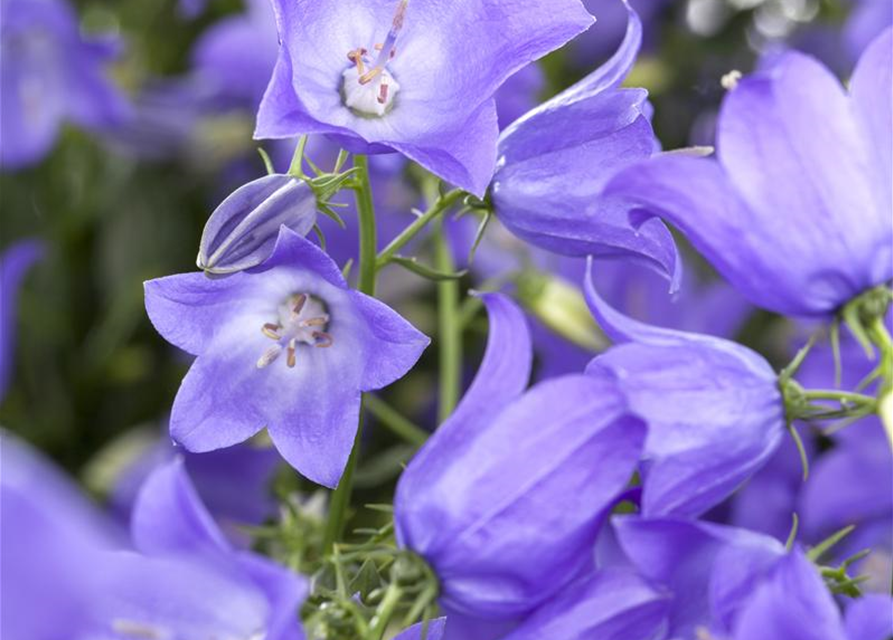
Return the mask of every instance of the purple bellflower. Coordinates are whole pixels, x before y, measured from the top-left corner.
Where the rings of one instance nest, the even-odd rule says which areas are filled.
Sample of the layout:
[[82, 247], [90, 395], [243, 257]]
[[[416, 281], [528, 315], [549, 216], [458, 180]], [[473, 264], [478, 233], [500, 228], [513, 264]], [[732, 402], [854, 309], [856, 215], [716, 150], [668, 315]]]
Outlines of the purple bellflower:
[[675, 515], [694, 517], [721, 502], [770, 459], [780, 443], [785, 429], [784, 405], [775, 371], [760, 355], [736, 343], [721, 338], [655, 327], [630, 319], [609, 306], [595, 290], [590, 269], [586, 279], [585, 294], [592, 311], [603, 330], [618, 344], [591, 362], [586, 372], [614, 376], [626, 395], [633, 411], [644, 418], [649, 427], [642, 471], [643, 481], [642, 511], [646, 516]]
[[418, 623], [405, 630], [393, 639], [395, 640], [443, 640], [446, 622], [446, 618], [438, 618], [428, 622], [427, 626], [423, 623]]
[[218, 280], [196, 272], [152, 280], [145, 284], [147, 313], [159, 333], [174, 345], [198, 357], [183, 382], [175, 400], [170, 421], [172, 437], [192, 452], [206, 452], [244, 441], [266, 427], [275, 446], [287, 461], [306, 477], [329, 488], [337, 485], [353, 444], [358, 419], [361, 392], [383, 388], [406, 374], [430, 341], [386, 305], [348, 288], [337, 266], [318, 247], [283, 226], [271, 257], [259, 267]]
[[725, 97], [718, 122], [717, 158], [699, 158], [670, 153], [625, 169], [606, 189], [608, 193], [627, 196], [676, 225], [705, 257], [753, 303], [779, 313], [796, 316], [828, 316], [859, 294], [893, 278], [893, 151], [893, 99], [890, 94], [893, 33], [888, 28], [866, 51], [855, 68], [848, 94], [831, 72], [810, 57], [794, 52], [784, 52], [772, 66], [740, 81]]
[[279, 228], [284, 226], [303, 237], [312, 229], [316, 221], [317, 199], [309, 183], [289, 175], [274, 174], [262, 177], [238, 188], [221, 203], [208, 219], [201, 238], [197, 266], [207, 272], [215, 274], [227, 274], [257, 266], [266, 260], [273, 251]]
[[570, 585], [560, 594], [545, 604], [530, 616], [517, 628], [502, 640], [540, 640], [546, 638], [567, 640], [654, 640], [661, 637], [666, 625], [670, 607], [669, 594], [656, 589], [632, 571], [612, 568], [599, 571]]
[[510, 231], [527, 242], [557, 253], [578, 256], [593, 255], [637, 259], [676, 279], [681, 278], [681, 266], [673, 239], [667, 228], [655, 218], [639, 221], [630, 219], [630, 204], [622, 198], [604, 196], [602, 192], [609, 179], [622, 167], [650, 157], [658, 146], [648, 118], [647, 91], [619, 87], [633, 64], [641, 41], [641, 24], [636, 14], [627, 6], [629, 19], [626, 37], [620, 47], [608, 62], [575, 85], [521, 117], [501, 134], [498, 148], [499, 158], [492, 186], [492, 199], [496, 215]]
[[494, 171], [498, 130], [494, 93], [510, 76], [534, 60], [555, 49], [589, 27], [594, 21], [577, 0], [457, 0], [447, 3], [436, 0], [353, 0], [349, 2], [274, 1], [281, 43], [278, 61], [258, 114], [256, 138], [283, 138], [309, 133], [324, 133], [353, 153], [400, 152], [449, 182], [482, 197]]
[[461, 629], [505, 625], [532, 612], [574, 579], [592, 568], [592, 549], [605, 514], [629, 482], [645, 437], [644, 424], [628, 413], [623, 397], [609, 380], [572, 375], [545, 381], [525, 392], [531, 364], [530, 335], [522, 311], [501, 293], [482, 296], [490, 314], [490, 333], [483, 363], [459, 406], [409, 464], [398, 484], [395, 500], [395, 526], [398, 543], [426, 560], [440, 581], [440, 602], [448, 618], [447, 637], [466, 638]]
[[119, 124], [126, 115], [127, 109], [123, 98], [104, 76], [103, 66], [117, 54], [118, 43], [109, 39], [88, 40], [81, 35], [76, 14], [64, 0], [1, 0], [0, 5], [0, 79], [0, 140], [0, 167], [16, 170], [37, 163], [52, 149], [63, 121], [71, 121], [90, 129], [104, 129]]
[[620, 544], [630, 564], [655, 587], [664, 589], [672, 597], [667, 638], [714, 638], [718, 640], [884, 640], [893, 630], [893, 606], [889, 596], [873, 595], [850, 604], [842, 617], [818, 570], [797, 546], [788, 553], [776, 539], [735, 528], [677, 519], [644, 519], [637, 517], [616, 517], [613, 523]]
[[0, 401], [2, 401], [11, 383], [14, 366], [14, 357], [16, 341], [16, 316], [18, 292], [23, 279], [30, 268], [43, 256], [44, 247], [41, 241], [30, 239], [16, 242], [0, 254]]

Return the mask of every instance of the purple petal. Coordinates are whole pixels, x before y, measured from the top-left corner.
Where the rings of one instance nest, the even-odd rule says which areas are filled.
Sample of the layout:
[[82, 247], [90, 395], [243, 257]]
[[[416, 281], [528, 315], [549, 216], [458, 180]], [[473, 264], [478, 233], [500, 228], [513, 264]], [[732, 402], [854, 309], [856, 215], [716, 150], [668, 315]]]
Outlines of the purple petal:
[[271, 605], [272, 612], [267, 622], [265, 638], [269, 640], [303, 640], [305, 636], [298, 621], [297, 613], [309, 594], [309, 582], [303, 577], [256, 554], [243, 552], [238, 555], [238, 564], [251, 578], [255, 584], [263, 591]]
[[888, 594], [866, 594], [850, 603], [846, 610], [844, 623], [848, 640], [888, 640], [893, 634], [893, 601]]
[[772, 576], [758, 587], [741, 613], [733, 636], [735, 640], [847, 640], [838, 610], [817, 569], [800, 551], [796, 550], [779, 562]]
[[488, 342], [482, 363], [473, 382], [452, 414], [437, 430], [429, 440], [430, 445], [417, 452], [412, 464], [405, 470], [399, 483], [395, 500], [409, 508], [419, 508], [420, 502], [414, 497], [413, 490], [427, 491], [426, 487], [443, 472], [450, 463], [447, 458], [435, 455], [437, 449], [450, 448], [456, 451], [457, 457], [468, 446], [472, 437], [481, 430], [500, 411], [521, 394], [528, 384], [533, 357], [530, 330], [523, 312], [505, 295], [497, 293], [481, 294], [489, 316]]
[[407, 321], [389, 307], [376, 299], [357, 292], [351, 292], [353, 303], [369, 326], [371, 335], [367, 344], [368, 352], [365, 370], [362, 375], [362, 391], [370, 391], [380, 389], [399, 379], [411, 370], [430, 343], [430, 339], [420, 332]]
[[16, 341], [17, 301], [19, 289], [27, 271], [44, 256], [44, 244], [38, 240], [30, 239], [16, 242], [0, 254], [0, 402], [11, 384]]
[[185, 471], [182, 459], [175, 459], [154, 471], [143, 485], [134, 507], [131, 522], [131, 533], [134, 544], [141, 553], [149, 555], [217, 555], [231, 552], [230, 546], [204, 506]]
[[658, 592], [634, 573], [621, 570], [604, 570], [584, 580], [573, 584], [526, 619], [518, 629], [506, 636], [504, 640], [540, 640], [546, 638], [569, 640], [652, 640], [659, 635], [665, 627], [669, 608], [669, 596]]

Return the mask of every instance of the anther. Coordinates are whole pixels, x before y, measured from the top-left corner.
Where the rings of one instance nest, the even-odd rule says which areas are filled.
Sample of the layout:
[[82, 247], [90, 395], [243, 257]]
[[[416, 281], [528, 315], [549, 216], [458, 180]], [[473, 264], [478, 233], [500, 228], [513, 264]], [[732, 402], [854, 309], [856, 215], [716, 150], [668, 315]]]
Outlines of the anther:
[[295, 299], [294, 304], [292, 308], [294, 314], [299, 315], [303, 309], [305, 304], [307, 300], [307, 294], [299, 294]]
[[268, 349], [258, 360], [256, 364], [257, 368], [260, 369], [264, 368], [276, 360], [281, 352], [282, 348], [279, 344]]
[[296, 363], [296, 341], [294, 338], [289, 341], [287, 349], [287, 366], [292, 369]]
[[301, 322], [301, 326], [304, 327], [323, 326], [328, 323], [329, 319], [327, 315], [324, 315], [306, 320]]
[[387, 104], [388, 90], [388, 86], [386, 83], [382, 82], [379, 89], [378, 102], [381, 104]]
[[273, 340], [279, 341], [281, 337], [278, 331], [280, 328], [279, 324], [267, 323], [262, 326], [262, 333], [267, 337]]
[[318, 340], [322, 340], [322, 342], [316, 342], [314, 346], [320, 348], [327, 348], [332, 346], [334, 342], [333, 337], [329, 334], [325, 332], [318, 331], [314, 331], [312, 335]]

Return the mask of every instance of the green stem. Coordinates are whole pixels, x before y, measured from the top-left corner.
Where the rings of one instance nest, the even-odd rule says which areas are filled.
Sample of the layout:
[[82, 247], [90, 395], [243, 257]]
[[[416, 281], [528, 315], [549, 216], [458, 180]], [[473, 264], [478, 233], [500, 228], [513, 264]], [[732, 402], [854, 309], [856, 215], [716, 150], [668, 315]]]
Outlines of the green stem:
[[378, 607], [374, 616], [371, 622], [371, 627], [368, 636], [368, 640], [381, 640], [394, 613], [402, 597], [402, 589], [393, 581], [388, 587], [381, 602]]
[[[354, 159], [356, 174], [355, 198], [357, 210], [359, 233], [359, 246], [358, 289], [363, 293], [371, 296], [375, 294], [376, 274], [375, 263], [377, 248], [375, 213], [369, 176], [367, 157], [358, 154]], [[332, 496], [324, 536], [323, 553], [330, 553], [334, 544], [342, 537], [351, 496], [354, 472], [357, 464], [363, 424], [363, 400], [360, 407], [360, 418], [352, 450], [340, 481]]]
[[423, 445], [427, 440], [429, 435], [426, 431], [414, 424], [399, 413], [388, 404], [373, 394], [368, 394], [365, 398], [365, 407], [387, 428], [395, 434], [406, 441], [417, 446]]
[[[439, 362], [439, 389], [438, 422], [441, 423], [449, 417], [458, 403], [462, 362], [462, 327], [459, 304], [460, 293], [458, 280], [445, 280], [437, 283], [438, 313]], [[434, 241], [435, 249], [435, 265], [438, 270], [451, 273], [456, 268], [444, 234], [442, 219], [435, 229]]]
[[834, 390], [814, 389], [810, 389], [804, 392], [805, 399], [814, 400], [829, 400], [836, 401], [840, 403], [849, 402], [857, 404], [866, 404], [876, 402], [875, 398], [862, 394]]
[[423, 229], [433, 220], [446, 211], [464, 196], [465, 192], [460, 189], [454, 189], [438, 198], [429, 209], [417, 218], [381, 251], [377, 258], [377, 268], [380, 269], [387, 265], [393, 257]]

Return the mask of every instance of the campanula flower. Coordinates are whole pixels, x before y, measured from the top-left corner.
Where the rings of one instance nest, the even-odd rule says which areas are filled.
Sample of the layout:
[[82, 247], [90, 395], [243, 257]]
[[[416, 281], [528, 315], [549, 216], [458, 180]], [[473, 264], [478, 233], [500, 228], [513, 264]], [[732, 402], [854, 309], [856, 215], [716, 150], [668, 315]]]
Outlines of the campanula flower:
[[645, 434], [642, 422], [629, 414], [622, 396], [610, 380], [572, 374], [540, 383], [525, 393], [531, 362], [530, 335], [521, 310], [502, 294], [486, 294], [484, 300], [490, 315], [490, 333], [485, 357], [475, 379], [459, 406], [409, 464], [398, 484], [395, 501], [395, 526], [398, 543], [426, 560], [440, 581], [440, 602], [448, 617], [447, 637], [463, 637], [454, 626], [473, 618], [473, 626], [505, 624], [532, 612], [592, 565], [592, 549], [603, 518], [629, 481], [639, 457]]
[[828, 70], [809, 56], [789, 51], [768, 68], [743, 79], [724, 99], [718, 122], [717, 158], [699, 158], [671, 153], [625, 169], [608, 187], [607, 192], [631, 198], [676, 225], [708, 260], [753, 303], [779, 313], [797, 316], [828, 316], [859, 294], [893, 278], [893, 183], [889, 180], [893, 169], [893, 124], [890, 117], [893, 101], [890, 94], [893, 33], [889, 28], [866, 50], [856, 67], [848, 93]]
[[721, 338], [655, 327], [628, 318], [608, 305], [595, 290], [590, 269], [586, 279], [585, 293], [593, 313], [603, 330], [619, 344], [591, 362], [587, 372], [613, 375], [629, 400], [631, 408], [647, 422], [649, 427], [644, 456], [642, 510], [646, 516], [671, 515], [696, 516], [722, 501], [768, 461], [780, 443], [785, 429], [784, 405], [776, 373], [760, 355], [739, 344]]
[[605, 569], [597, 572], [571, 585], [526, 619], [520, 626], [502, 640], [539, 640], [547, 638], [566, 640], [654, 640], [665, 629], [670, 606], [670, 595], [658, 590], [631, 571], [622, 569]]
[[357, 153], [399, 152], [456, 185], [482, 197], [495, 167], [495, 145], [498, 134], [494, 93], [514, 73], [536, 59], [557, 48], [590, 26], [593, 20], [577, 0], [518, 0], [508, 3], [485, 0], [461, 0], [445, 3], [435, 0], [354, 0], [334, 3], [274, 1], [281, 43], [279, 58], [258, 114], [256, 138], [294, 137], [306, 133], [325, 133], [347, 150]]
[[313, 190], [307, 182], [289, 175], [273, 174], [262, 177], [240, 187], [224, 200], [210, 216], [203, 231], [197, 262], [197, 266], [207, 272], [215, 274], [227, 274], [257, 266], [266, 260], [272, 253], [280, 227], [284, 226], [301, 236], [306, 236], [316, 222], [317, 199]]
[[16, 316], [18, 292], [23, 279], [28, 271], [44, 254], [44, 246], [40, 241], [31, 239], [18, 241], [10, 246], [0, 255], [0, 401], [2, 401], [11, 383], [14, 364], [14, 356], [16, 341]]
[[497, 216], [510, 231], [525, 241], [553, 252], [578, 256], [595, 255], [639, 260], [674, 278], [680, 278], [680, 266], [675, 244], [667, 228], [654, 218], [641, 223], [630, 219], [630, 208], [624, 199], [603, 196], [602, 191], [609, 179], [624, 166], [651, 156], [658, 146], [647, 114], [647, 91], [619, 87], [633, 64], [641, 41], [641, 24], [636, 14], [627, 6], [629, 19], [626, 37], [611, 59], [580, 82], [523, 116], [503, 132], [499, 139], [497, 170], [492, 183], [492, 201]]
[[103, 67], [117, 54], [117, 43], [109, 39], [87, 39], [80, 33], [77, 16], [64, 0], [1, 0], [0, 9], [0, 44], [2, 51], [0, 58], [0, 99], [2, 103], [0, 123], [0, 167], [15, 169], [38, 163], [52, 148], [63, 123], [70, 121], [89, 129], [106, 129], [120, 123], [126, 114], [126, 102], [105, 76]]
[[348, 288], [335, 263], [313, 244], [283, 226], [271, 256], [261, 266], [220, 279], [211, 279], [198, 272], [152, 280], [145, 284], [147, 313], [158, 332], [172, 344], [198, 357], [184, 379], [173, 405], [170, 423], [173, 438], [192, 452], [211, 451], [244, 441], [266, 427], [273, 442], [285, 459], [306, 477], [322, 485], [336, 487], [352, 447], [357, 426], [361, 392], [384, 388], [410, 370], [430, 341], [384, 304]]

